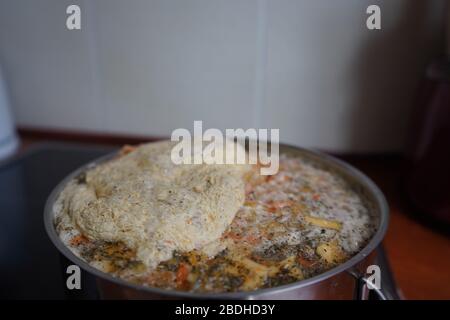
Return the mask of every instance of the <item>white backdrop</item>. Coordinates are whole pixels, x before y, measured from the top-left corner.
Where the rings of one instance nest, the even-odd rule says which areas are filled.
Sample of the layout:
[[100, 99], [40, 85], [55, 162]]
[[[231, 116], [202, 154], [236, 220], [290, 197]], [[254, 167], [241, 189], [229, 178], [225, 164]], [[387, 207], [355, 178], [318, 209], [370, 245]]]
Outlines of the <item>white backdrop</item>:
[[[212, 0], [160, 0], [146, 1], [96, 0], [88, 1], [42, 0], [38, 1], [0, 0], [0, 62], [3, 66], [17, 125], [147, 135], [169, 135], [172, 130], [179, 127], [192, 128], [193, 120], [204, 120], [204, 127], [230, 128], [245, 127], [280, 128], [280, 140], [293, 144], [335, 151], [372, 152], [398, 150], [402, 148], [413, 99], [426, 63], [441, 53], [443, 46], [443, 1], [439, 0]], [[365, 27], [366, 9], [369, 4], [379, 4], [382, 12], [382, 30], [370, 31]], [[66, 30], [66, 7], [70, 4], [79, 4], [81, 8], [82, 31]]]

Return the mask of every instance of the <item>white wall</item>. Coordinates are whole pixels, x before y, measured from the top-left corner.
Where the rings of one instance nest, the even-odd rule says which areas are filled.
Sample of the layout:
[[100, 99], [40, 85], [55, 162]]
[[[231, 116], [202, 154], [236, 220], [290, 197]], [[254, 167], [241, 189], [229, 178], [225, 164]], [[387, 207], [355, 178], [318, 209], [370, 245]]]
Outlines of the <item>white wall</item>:
[[[42, 0], [38, 1], [0, 0], [0, 61], [4, 70], [17, 123], [22, 126], [79, 129], [95, 131], [152, 135], [169, 135], [172, 130], [179, 127], [192, 128], [193, 120], [204, 120], [206, 127], [279, 127], [281, 140], [294, 144], [337, 151], [398, 151], [403, 145], [406, 125], [419, 79], [427, 62], [441, 53], [443, 1], [383, 0], [165, 0], [143, 1], [100, 0], [90, 1]], [[68, 31], [65, 27], [65, 9], [70, 4], [80, 4], [82, 11], [82, 31]], [[382, 11], [382, 31], [370, 31], [365, 28], [366, 9], [369, 4], [379, 4]]]

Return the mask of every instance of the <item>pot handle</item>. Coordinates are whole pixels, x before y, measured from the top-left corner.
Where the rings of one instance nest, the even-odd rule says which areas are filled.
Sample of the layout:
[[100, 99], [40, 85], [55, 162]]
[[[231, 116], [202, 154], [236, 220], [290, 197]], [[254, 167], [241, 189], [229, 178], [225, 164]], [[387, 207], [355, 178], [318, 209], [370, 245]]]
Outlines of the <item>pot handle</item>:
[[377, 254], [376, 259], [376, 264], [380, 266], [383, 272], [381, 274], [381, 288], [375, 288], [365, 275], [354, 273], [353, 274], [356, 278], [357, 285], [356, 292], [356, 299], [361, 300], [369, 300], [369, 293], [372, 292], [375, 294], [378, 300], [402, 300], [401, 296], [400, 296], [393, 277], [384, 249], [381, 244], [376, 250]]
[[371, 284], [366, 276], [362, 276], [357, 279], [357, 300], [369, 300], [369, 296], [371, 290], [372, 291], [377, 295], [378, 300], [390, 300], [383, 291], [382, 289], [376, 288]]

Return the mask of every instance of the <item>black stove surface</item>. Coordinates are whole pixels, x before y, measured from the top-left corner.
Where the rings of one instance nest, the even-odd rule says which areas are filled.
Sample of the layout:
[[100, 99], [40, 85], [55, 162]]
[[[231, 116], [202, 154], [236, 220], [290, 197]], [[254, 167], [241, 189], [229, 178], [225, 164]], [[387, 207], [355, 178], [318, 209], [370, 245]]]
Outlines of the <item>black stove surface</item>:
[[2, 279], [0, 286], [0, 299], [64, 299], [68, 297], [65, 289], [59, 254], [52, 244], [45, 231], [43, 220], [43, 211], [46, 200], [52, 190], [65, 176], [78, 167], [113, 150], [111, 148], [74, 145], [48, 144], [43, 144], [32, 148], [21, 156], [0, 164], [0, 272]]
[[[45, 231], [43, 219], [44, 205], [53, 188], [66, 176], [80, 166], [94, 159], [113, 151], [113, 148], [51, 143], [45, 143], [31, 148], [23, 154], [6, 162], [0, 163], [0, 272], [2, 279], [0, 286], [0, 299], [94, 299], [98, 298], [95, 281], [89, 274], [82, 272], [82, 290], [76, 290], [70, 291], [66, 289], [66, 267], [69, 263], [67, 259], [61, 256], [51, 242]], [[380, 246], [378, 250], [378, 259], [377, 264], [385, 271], [382, 275], [382, 284], [394, 293], [387, 298], [394, 299], [398, 298], [395, 287], [384, 252]]]

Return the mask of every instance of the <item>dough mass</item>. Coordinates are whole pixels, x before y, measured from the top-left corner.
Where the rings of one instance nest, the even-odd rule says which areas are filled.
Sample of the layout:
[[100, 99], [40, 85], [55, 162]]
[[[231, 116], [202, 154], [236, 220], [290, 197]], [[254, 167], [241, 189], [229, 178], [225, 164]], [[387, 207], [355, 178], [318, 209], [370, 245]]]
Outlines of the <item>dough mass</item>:
[[200, 250], [209, 255], [213, 255], [223, 248], [224, 244], [220, 243], [219, 238], [233, 220], [236, 213], [245, 200], [245, 185], [243, 177], [248, 167], [244, 165], [176, 165], [171, 162], [170, 155], [173, 143], [165, 141], [143, 145], [125, 155], [96, 167], [86, 172], [84, 183], [71, 182], [62, 193], [57, 204], [60, 208], [61, 222], [68, 224], [72, 224], [85, 236], [92, 240], [99, 240], [113, 242], [122, 242], [127, 246], [136, 250], [137, 258], [149, 267], [154, 267], [160, 262], [171, 258], [174, 251]]

